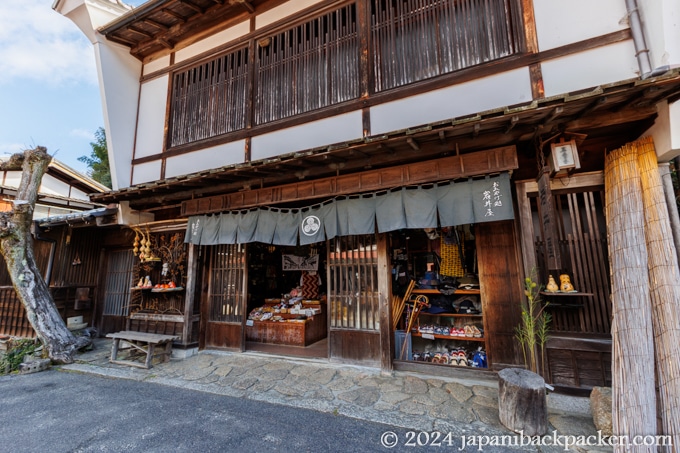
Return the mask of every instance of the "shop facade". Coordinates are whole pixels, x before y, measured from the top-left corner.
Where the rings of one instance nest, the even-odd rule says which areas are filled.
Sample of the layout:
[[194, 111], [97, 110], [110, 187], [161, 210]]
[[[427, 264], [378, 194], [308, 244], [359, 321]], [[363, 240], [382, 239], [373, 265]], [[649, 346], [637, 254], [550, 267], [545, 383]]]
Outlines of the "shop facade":
[[[605, 153], [649, 133], [655, 137], [660, 163], [677, 155], [675, 125], [680, 80], [672, 41], [655, 35], [650, 41], [653, 73], [634, 63], [639, 43], [632, 26], [619, 20], [627, 13], [625, 2], [611, 1], [588, 7], [527, 0], [493, 1], [275, 1], [217, 2], [205, 0], [150, 1], [130, 12], [107, 0], [55, 3], [55, 9], [69, 17], [96, 40], [115, 189], [93, 200], [119, 203], [132, 211], [127, 247], [108, 254], [110, 269], [118, 269], [128, 287], [110, 283], [121, 299], [104, 297], [103, 331], [128, 327], [145, 331], [182, 333], [176, 348], [211, 348], [304, 355], [380, 367], [447, 373], [473, 368], [475, 353], [484, 352], [487, 371], [524, 363], [516, 338], [525, 277], [538, 268], [538, 283], [545, 284], [552, 273], [568, 273], [577, 292], [548, 298], [554, 326], [545, 358], [548, 381], [570, 388], [609, 384], [611, 350], [609, 289], [603, 178]], [[398, 302], [411, 281], [417, 282], [407, 305], [419, 296], [442, 311], [422, 311], [410, 328]], [[169, 237], [182, 237], [181, 272], [174, 280], [162, 269], [167, 260], [159, 256]], [[645, 3], [647, 25], [663, 29], [666, 14]], [[135, 246], [134, 228], [151, 243], [154, 261]], [[573, 154], [559, 168], [549, 163], [565, 142]], [[583, 15], [602, 18], [595, 24], [577, 20]], [[305, 293], [305, 285], [315, 282], [318, 292]], [[148, 274], [154, 285], [137, 285]]]

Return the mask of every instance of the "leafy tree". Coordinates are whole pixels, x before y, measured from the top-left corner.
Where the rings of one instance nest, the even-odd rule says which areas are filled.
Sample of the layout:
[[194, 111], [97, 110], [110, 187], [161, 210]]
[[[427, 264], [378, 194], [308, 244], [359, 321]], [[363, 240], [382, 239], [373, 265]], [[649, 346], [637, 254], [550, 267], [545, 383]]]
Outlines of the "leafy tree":
[[111, 177], [105, 131], [103, 127], [99, 127], [95, 133], [95, 141], [90, 143], [92, 150], [90, 156], [82, 156], [78, 158], [78, 161], [85, 163], [90, 169], [88, 173], [91, 178], [109, 188], [112, 187]]
[[22, 170], [22, 177], [10, 211], [0, 212], [0, 252], [4, 257], [13, 286], [26, 311], [27, 317], [51, 359], [56, 362], [72, 363], [75, 351], [91, 343], [90, 339], [84, 336], [75, 337], [68, 329], [56, 308], [51, 293], [36, 264], [32, 245], [31, 228], [34, 208], [42, 178], [52, 158], [47, 152], [46, 148], [39, 147], [12, 155], [10, 159], [0, 164], [0, 170], [15, 171]]

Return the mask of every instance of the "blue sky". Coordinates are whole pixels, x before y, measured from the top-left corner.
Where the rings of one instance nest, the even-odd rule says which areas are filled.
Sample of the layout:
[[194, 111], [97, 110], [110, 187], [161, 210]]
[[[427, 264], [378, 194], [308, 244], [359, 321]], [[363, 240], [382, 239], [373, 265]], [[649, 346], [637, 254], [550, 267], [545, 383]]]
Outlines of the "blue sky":
[[[7, 155], [40, 145], [45, 146], [56, 159], [81, 172], [87, 172], [87, 166], [76, 159], [81, 156], [89, 156], [95, 131], [104, 125], [95, 64], [93, 47], [78, 28], [69, 20], [52, 10], [53, 0], [0, 0], [0, 155]], [[139, 0], [125, 2], [134, 6], [145, 2]]]

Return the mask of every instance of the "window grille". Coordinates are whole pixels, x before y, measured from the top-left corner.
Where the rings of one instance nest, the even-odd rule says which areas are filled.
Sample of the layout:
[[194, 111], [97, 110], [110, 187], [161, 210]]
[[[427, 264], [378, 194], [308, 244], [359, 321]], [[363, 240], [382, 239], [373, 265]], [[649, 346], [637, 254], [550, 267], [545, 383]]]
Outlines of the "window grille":
[[176, 146], [212, 137], [245, 128], [246, 122], [246, 104], [248, 61], [248, 49], [244, 48], [221, 56], [208, 62], [174, 75], [172, 96], [170, 146]]
[[256, 88], [257, 92], [255, 122], [261, 124], [295, 115], [359, 97], [359, 53], [356, 14], [356, 7], [352, 4], [326, 14], [270, 37], [258, 39]]
[[133, 278], [135, 259], [131, 249], [122, 251], [113, 251], [109, 254], [106, 283], [105, 284], [103, 310], [103, 315], [118, 316], [127, 316], [130, 312], [131, 293], [130, 289], [133, 285]]
[[241, 244], [209, 246], [210, 254], [210, 277], [208, 293], [208, 298], [210, 310], [209, 321], [241, 323], [242, 319], [242, 304], [245, 269], [245, 246]]
[[375, 91], [382, 91], [426, 79], [524, 51], [524, 41], [520, 0], [373, 0], [371, 7], [371, 32], [373, 61], [375, 77]]
[[377, 248], [375, 235], [337, 237], [330, 241], [329, 261], [330, 283], [329, 295], [331, 315], [331, 328], [341, 328], [371, 330], [379, 330], [379, 300], [377, 267]]

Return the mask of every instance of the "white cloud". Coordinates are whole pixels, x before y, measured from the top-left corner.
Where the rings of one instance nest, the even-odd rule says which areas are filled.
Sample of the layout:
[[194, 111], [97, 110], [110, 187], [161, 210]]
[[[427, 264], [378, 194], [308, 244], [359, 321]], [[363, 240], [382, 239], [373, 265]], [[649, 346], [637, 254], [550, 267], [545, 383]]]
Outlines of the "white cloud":
[[0, 143], [0, 155], [5, 154], [14, 154], [20, 152], [22, 152], [27, 149], [32, 148], [24, 144], [14, 143]]
[[69, 136], [90, 140], [94, 140], [94, 133], [91, 131], [84, 129], [74, 129], [69, 132]]
[[92, 46], [79, 29], [72, 22], [50, 8], [54, 0], [1, 0], [0, 5], [0, 84], [10, 82], [16, 79], [30, 79], [54, 85], [73, 82], [97, 85], [95, 60]]

